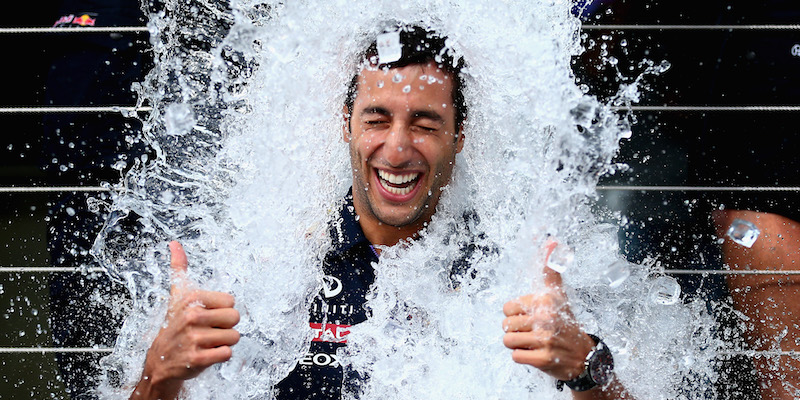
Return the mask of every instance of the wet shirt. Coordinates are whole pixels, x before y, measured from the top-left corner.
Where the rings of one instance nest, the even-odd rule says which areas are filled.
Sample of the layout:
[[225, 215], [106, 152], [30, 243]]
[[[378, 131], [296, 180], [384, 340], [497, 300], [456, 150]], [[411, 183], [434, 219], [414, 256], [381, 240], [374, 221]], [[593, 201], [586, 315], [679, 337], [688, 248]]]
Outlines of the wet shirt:
[[309, 312], [310, 316], [309, 328], [314, 332], [314, 337], [309, 348], [286, 378], [276, 386], [277, 399], [283, 400], [296, 399], [340, 399], [343, 381], [357, 385], [359, 381], [352, 379], [343, 379], [344, 372], [336, 354], [338, 348], [345, 346], [350, 327], [366, 320], [367, 316], [364, 307], [367, 292], [375, 277], [372, 263], [377, 262], [378, 257], [357, 221], [352, 203], [352, 195], [348, 194], [340, 212], [339, 220], [333, 223], [331, 229], [333, 245], [323, 262], [324, 281], [322, 293], [312, 302]]

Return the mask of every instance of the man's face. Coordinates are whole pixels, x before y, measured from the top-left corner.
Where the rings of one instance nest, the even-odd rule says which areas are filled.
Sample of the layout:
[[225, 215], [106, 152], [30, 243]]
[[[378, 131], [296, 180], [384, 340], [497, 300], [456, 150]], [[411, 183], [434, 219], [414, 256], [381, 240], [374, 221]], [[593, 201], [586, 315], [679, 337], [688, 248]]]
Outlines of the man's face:
[[358, 79], [357, 91], [350, 120], [345, 123], [344, 138], [349, 144], [353, 174], [354, 202], [361, 218], [373, 219], [382, 224], [398, 227], [421, 225], [430, 219], [438, 203], [442, 187], [448, 184], [452, 173], [456, 153], [461, 152], [463, 137], [457, 134], [452, 96], [453, 78], [432, 63], [375, 71], [363, 70]]

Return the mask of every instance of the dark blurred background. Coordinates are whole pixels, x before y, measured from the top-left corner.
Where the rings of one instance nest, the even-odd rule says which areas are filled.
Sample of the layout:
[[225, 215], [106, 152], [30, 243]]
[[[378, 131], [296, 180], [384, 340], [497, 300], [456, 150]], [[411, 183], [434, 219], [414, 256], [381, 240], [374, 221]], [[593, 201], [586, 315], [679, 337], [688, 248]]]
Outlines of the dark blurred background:
[[[663, 75], [645, 77], [641, 105], [672, 106], [759, 106], [798, 105], [800, 81], [795, 77], [800, 68], [800, 30], [691, 29], [594, 30], [583, 33], [587, 52], [575, 61], [576, 76], [601, 97], [612, 96], [622, 83], [628, 83], [644, 69], [643, 60], [650, 60], [658, 64], [665, 60], [672, 66]], [[753, 111], [668, 111], [636, 111], [632, 138], [623, 141], [617, 161], [628, 164], [629, 169], [602, 179], [601, 186], [762, 187], [800, 187], [797, 112]], [[639, 262], [652, 257], [673, 274], [677, 270], [724, 270], [710, 212], [719, 208], [751, 210], [779, 214], [800, 222], [797, 191], [651, 191], [601, 190], [600, 209], [616, 211], [622, 218], [620, 235], [623, 252], [630, 261]], [[800, 7], [793, 1], [673, 1], [607, 0], [593, 3], [583, 11], [585, 24], [668, 25], [757, 25], [796, 24], [800, 21]], [[720, 324], [719, 335], [738, 349], [748, 349], [741, 332], [748, 327], [735, 311], [723, 276], [674, 275], [682, 285], [685, 300], [703, 299]], [[716, 364], [721, 377], [715, 385], [720, 399], [760, 399], [751, 358], [742, 356], [730, 357], [720, 356]]]
[[[90, 398], [103, 349], [112, 346], [129, 302], [125, 290], [101, 272], [92, 272], [98, 267], [88, 252], [104, 220], [103, 209], [90, 210], [89, 201], [109, 201], [108, 193], [101, 191], [0, 193], [0, 240], [7, 250], [0, 257], [0, 307], [4, 321], [0, 330], [0, 348], [16, 348], [16, 352], [0, 351], [0, 398]], [[142, 79], [151, 66], [146, 33], [4, 33], [0, 37], [7, 61], [0, 76], [4, 90], [0, 107], [39, 107], [132, 106], [136, 102], [131, 84]], [[0, 159], [0, 187], [52, 187], [75, 186], [96, 187], [106, 182], [117, 182], [124, 171], [147, 151], [140, 138], [141, 123], [118, 112], [13, 113], [0, 113], [0, 124], [5, 127]], [[144, 26], [146, 21], [137, 0], [65, 0], [12, 5], [4, 14], [0, 27], [51, 27], [59, 29], [88, 29], [92, 27]], [[23, 350], [31, 347], [102, 350], [40, 352]], [[39, 270], [13, 270], [21, 267], [43, 268]]]

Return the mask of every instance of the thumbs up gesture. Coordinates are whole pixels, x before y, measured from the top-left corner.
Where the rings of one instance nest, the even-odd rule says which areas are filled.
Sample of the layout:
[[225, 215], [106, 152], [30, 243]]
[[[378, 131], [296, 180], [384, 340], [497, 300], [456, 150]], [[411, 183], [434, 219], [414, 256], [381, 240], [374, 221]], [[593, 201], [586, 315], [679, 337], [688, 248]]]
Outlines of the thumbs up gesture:
[[[567, 296], [563, 289], [561, 274], [546, 266], [543, 271], [546, 290], [542, 292], [526, 295], [506, 303], [503, 308], [506, 317], [503, 321], [502, 326], [505, 333], [503, 340], [505, 346], [513, 350], [512, 359], [518, 363], [531, 365], [539, 369], [557, 379], [566, 381], [575, 378], [583, 372], [586, 358], [596, 343], [581, 328], [575, 319], [569, 307]], [[545, 261], [549, 258], [557, 243], [551, 242], [545, 246]]]
[[239, 322], [239, 312], [233, 308], [235, 300], [231, 294], [194, 289], [186, 276], [188, 265], [187, 257], [180, 243], [174, 241], [169, 244], [171, 255], [172, 283], [170, 291], [169, 307], [165, 325], [158, 334], [147, 353], [144, 369], [141, 379], [130, 399], [172, 399], [176, 398], [182, 386], [183, 381], [195, 377], [211, 365], [229, 360], [232, 354], [231, 347], [239, 341], [240, 335], [233, 327]]

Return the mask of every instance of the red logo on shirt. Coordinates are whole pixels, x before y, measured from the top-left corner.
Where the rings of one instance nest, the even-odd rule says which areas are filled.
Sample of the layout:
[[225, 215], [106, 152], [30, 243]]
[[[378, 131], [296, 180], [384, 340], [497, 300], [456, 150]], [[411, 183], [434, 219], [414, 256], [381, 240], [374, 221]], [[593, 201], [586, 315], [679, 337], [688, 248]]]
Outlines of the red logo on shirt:
[[318, 323], [309, 323], [309, 324], [315, 335], [312, 341], [321, 342], [327, 342], [346, 343], [345, 336], [349, 334], [351, 325], [326, 324]]

